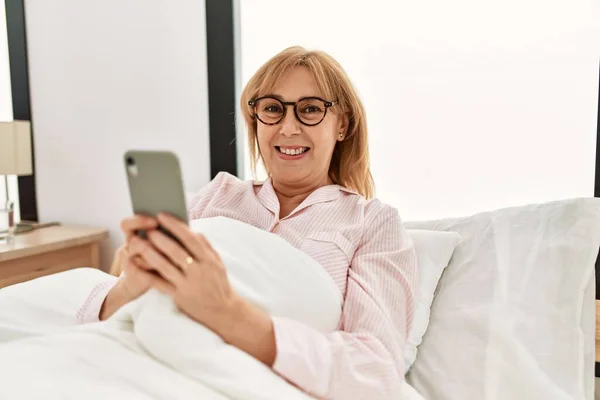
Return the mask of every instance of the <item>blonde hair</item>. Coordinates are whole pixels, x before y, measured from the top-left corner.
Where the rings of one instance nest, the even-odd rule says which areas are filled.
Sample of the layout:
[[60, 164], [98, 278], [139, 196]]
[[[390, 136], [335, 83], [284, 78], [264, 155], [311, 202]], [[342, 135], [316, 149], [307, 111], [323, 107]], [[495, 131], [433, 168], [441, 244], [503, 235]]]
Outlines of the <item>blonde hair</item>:
[[329, 111], [340, 115], [347, 114], [349, 122], [348, 128], [343, 141], [338, 142], [334, 150], [328, 174], [332, 182], [357, 192], [368, 199], [374, 196], [374, 185], [370, 169], [366, 119], [364, 107], [349, 78], [339, 63], [328, 54], [322, 51], [310, 51], [295, 45], [282, 51], [263, 64], [248, 82], [241, 95], [241, 109], [247, 129], [252, 169], [256, 176], [256, 167], [259, 160], [265, 164], [259, 149], [257, 134], [257, 120], [252, 106], [247, 103], [251, 100], [271, 92], [280, 79], [293, 67], [301, 66], [309, 69], [313, 76], [319, 89], [327, 99], [338, 103]]

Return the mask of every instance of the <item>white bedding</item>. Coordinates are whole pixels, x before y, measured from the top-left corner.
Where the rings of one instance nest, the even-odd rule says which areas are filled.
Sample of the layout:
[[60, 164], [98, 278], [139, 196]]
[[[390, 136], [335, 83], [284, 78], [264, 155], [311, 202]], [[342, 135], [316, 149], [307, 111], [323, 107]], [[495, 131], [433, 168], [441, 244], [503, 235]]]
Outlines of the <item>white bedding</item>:
[[[194, 398], [211, 399], [235, 398], [246, 399], [306, 399], [310, 398], [247, 354], [225, 343], [211, 331], [182, 315], [167, 296], [152, 290], [124, 307], [107, 322], [74, 326], [75, 312], [95, 284], [108, 278], [106, 274], [88, 269], [81, 269], [11, 287], [0, 291], [0, 399], [40, 399], [102, 399], [113, 398], [142, 399]], [[227, 267], [232, 285], [236, 291], [274, 315], [286, 316], [303, 322], [323, 332], [335, 330], [341, 313], [341, 294], [329, 276], [318, 263], [277, 236], [230, 219], [215, 218], [191, 223], [194, 230], [203, 232], [219, 253]]]
[[[277, 399], [302, 400], [310, 397], [243, 352], [222, 342], [214, 333], [180, 314], [169, 298], [155, 291], [151, 291], [123, 308], [106, 322], [75, 326], [76, 312], [96, 284], [112, 277], [99, 271], [85, 268], [38, 279], [0, 290], [0, 399]], [[226, 265], [234, 289], [272, 314], [285, 316], [299, 320], [323, 332], [335, 330], [340, 319], [342, 299], [339, 291], [329, 276], [318, 263], [277, 236], [225, 218], [192, 221], [192, 229], [203, 232], [218, 252]], [[407, 387], [406, 398], [420, 398], [411, 388]]]
[[547, 400], [592, 400], [594, 396], [594, 352], [595, 290], [594, 267], [600, 244], [600, 198], [572, 199], [500, 209], [460, 218], [404, 223], [410, 229], [429, 229], [459, 233], [462, 239], [440, 281], [431, 312], [431, 318], [416, 361], [406, 380], [428, 399], [445, 400], [477, 399], [482, 400], [542, 399]]

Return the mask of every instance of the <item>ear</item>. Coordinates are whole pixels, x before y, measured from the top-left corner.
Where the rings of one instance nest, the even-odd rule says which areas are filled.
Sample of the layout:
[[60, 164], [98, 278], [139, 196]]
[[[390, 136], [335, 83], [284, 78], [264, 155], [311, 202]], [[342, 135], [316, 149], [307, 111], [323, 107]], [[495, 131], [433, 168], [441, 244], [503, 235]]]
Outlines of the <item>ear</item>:
[[342, 114], [344, 115], [339, 116], [337, 127], [337, 140], [342, 142], [345, 138], [348, 132], [349, 122], [349, 118], [347, 113]]

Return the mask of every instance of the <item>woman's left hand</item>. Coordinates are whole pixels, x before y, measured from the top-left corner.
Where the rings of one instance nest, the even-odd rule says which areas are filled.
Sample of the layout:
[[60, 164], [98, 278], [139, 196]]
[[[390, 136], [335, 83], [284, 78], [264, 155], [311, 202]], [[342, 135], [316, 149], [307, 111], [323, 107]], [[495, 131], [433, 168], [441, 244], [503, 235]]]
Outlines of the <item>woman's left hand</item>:
[[150, 286], [171, 297], [180, 310], [196, 321], [204, 325], [222, 337], [224, 341], [246, 352], [268, 366], [273, 366], [276, 355], [275, 330], [270, 315], [246, 301], [233, 290], [228, 279], [225, 266], [217, 253], [203, 235], [193, 233], [185, 223], [171, 216], [162, 214], [158, 216], [158, 223], [179, 240], [182, 245], [158, 230], [148, 230], [148, 241], [136, 236], [131, 238], [129, 251], [132, 256], [139, 255], [145, 262], [132, 265], [148, 278], [151, 282]]
[[218, 330], [227, 329], [223, 325], [228, 323], [235, 311], [236, 305], [239, 299], [230, 286], [225, 267], [219, 256], [203, 235], [192, 232], [185, 223], [169, 215], [159, 215], [158, 223], [176, 237], [182, 245], [158, 230], [150, 230], [147, 235], [148, 241], [134, 236], [129, 247], [131, 252], [140, 255], [144, 260], [157, 274], [151, 274], [151, 286], [161, 292], [170, 296], [183, 313], [219, 333]]

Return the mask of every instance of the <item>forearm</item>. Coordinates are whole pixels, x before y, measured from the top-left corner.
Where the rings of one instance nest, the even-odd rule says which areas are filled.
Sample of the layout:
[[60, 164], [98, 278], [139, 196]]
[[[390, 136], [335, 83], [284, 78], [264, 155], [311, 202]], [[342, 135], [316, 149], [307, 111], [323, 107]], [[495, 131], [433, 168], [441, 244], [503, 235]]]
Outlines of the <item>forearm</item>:
[[118, 280], [115, 277], [114, 279], [105, 281], [98, 284], [94, 287], [82, 306], [78, 310], [76, 314], [76, 320], [79, 324], [95, 322], [99, 321], [100, 310], [110, 290], [117, 284]]
[[100, 309], [99, 316], [100, 321], [103, 321], [111, 317], [114, 313], [131, 300], [131, 298], [128, 294], [123, 286], [120, 280], [116, 285], [112, 287], [108, 294], [105, 298], [103, 303]]
[[241, 299], [237, 299], [231, 309], [231, 312], [214, 325], [218, 327], [214, 330], [222, 337], [224, 341], [236, 347], [252, 356], [271, 368], [276, 358], [276, 348], [274, 328], [271, 318], [265, 313], [251, 304]]
[[[121, 264], [126, 254], [125, 248], [122, 247], [116, 251], [111, 268], [111, 275], [120, 275], [119, 279], [115, 278], [99, 283], [94, 287], [84, 303], [78, 310], [76, 314], [76, 319], [78, 323], [86, 323], [97, 322], [110, 316], [121, 306], [125, 303], [124, 299], [119, 299], [118, 290], [114, 288], [121, 282], [122, 273], [116, 271], [122, 271]], [[110, 293], [110, 299], [107, 298]]]
[[357, 398], [367, 398], [372, 395], [377, 399], [398, 398], [401, 388], [402, 375], [398, 370], [396, 363], [387, 350], [376, 338], [365, 334], [359, 335], [342, 332], [324, 334], [296, 321], [283, 318], [272, 318], [251, 304], [243, 300], [237, 300], [228, 312], [223, 312], [218, 319], [210, 322], [211, 328], [222, 337], [225, 342], [247, 353], [263, 363], [285, 378], [312, 395], [320, 398], [345, 399], [360, 394]]

